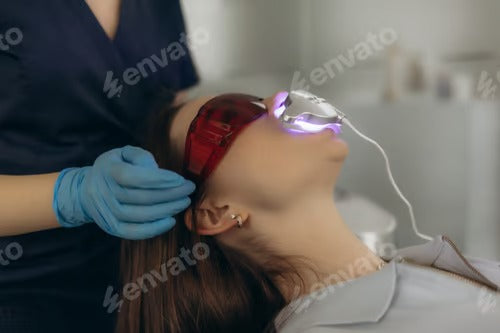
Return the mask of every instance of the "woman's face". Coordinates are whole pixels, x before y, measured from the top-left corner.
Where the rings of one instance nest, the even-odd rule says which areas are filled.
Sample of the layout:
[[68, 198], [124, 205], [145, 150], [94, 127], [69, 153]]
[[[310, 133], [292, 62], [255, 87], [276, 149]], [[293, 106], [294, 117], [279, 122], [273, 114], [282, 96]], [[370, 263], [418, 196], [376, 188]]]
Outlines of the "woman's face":
[[[230, 197], [232, 201], [245, 206], [250, 212], [253, 208], [266, 209], [282, 209], [314, 191], [327, 191], [331, 194], [341, 166], [348, 152], [347, 144], [338, 138], [333, 131], [328, 129], [315, 134], [299, 133], [292, 133], [283, 128], [270, 109], [277, 96], [265, 100], [269, 111], [246, 127], [237, 137], [215, 170], [207, 180], [207, 195], [214, 195], [218, 197]], [[189, 126], [201, 106], [211, 98], [206, 97], [192, 102], [179, 111], [172, 124], [171, 137], [179, 153], [184, 151], [184, 143]]]

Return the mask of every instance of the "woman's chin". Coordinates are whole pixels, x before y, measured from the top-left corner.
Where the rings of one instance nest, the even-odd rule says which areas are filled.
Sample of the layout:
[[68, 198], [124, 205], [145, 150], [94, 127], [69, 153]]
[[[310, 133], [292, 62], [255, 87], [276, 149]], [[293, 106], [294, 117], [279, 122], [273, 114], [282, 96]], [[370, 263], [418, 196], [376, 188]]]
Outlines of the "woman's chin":
[[328, 152], [329, 156], [332, 156], [334, 160], [338, 162], [345, 160], [349, 152], [348, 146], [346, 142], [340, 138], [338, 136], [332, 129], [327, 128], [316, 134], [322, 139], [325, 148]]
[[343, 140], [337, 137], [335, 137], [328, 143], [329, 151], [330, 155], [335, 162], [343, 162], [347, 157], [349, 153], [349, 148], [347, 143]]

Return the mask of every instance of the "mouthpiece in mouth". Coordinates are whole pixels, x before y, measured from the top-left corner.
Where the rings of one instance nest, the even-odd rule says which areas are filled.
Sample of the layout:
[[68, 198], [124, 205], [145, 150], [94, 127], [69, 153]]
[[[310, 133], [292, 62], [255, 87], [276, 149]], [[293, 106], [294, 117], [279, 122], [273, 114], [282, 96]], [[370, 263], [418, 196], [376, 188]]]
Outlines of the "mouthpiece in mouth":
[[346, 118], [344, 114], [323, 99], [316, 96], [308, 92], [300, 90], [290, 92], [284, 103], [274, 111], [275, 116], [281, 121], [284, 127], [290, 130], [295, 131], [311, 133], [316, 133], [326, 128], [330, 128], [337, 134], [341, 132], [342, 119]]

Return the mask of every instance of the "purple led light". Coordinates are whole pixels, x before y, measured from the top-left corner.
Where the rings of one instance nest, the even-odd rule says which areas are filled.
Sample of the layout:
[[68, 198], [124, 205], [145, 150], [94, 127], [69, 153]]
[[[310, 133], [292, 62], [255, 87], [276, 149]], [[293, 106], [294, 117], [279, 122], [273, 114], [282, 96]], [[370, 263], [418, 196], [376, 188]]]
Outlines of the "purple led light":
[[279, 119], [281, 115], [282, 115], [285, 110], [286, 107], [283, 104], [282, 106], [277, 108], [277, 109], [273, 110], [275, 111], [273, 112], [276, 118]]
[[297, 125], [305, 132], [312, 133], [316, 133], [328, 128], [332, 129], [336, 134], [340, 134], [341, 132], [341, 124], [328, 124], [322, 125], [312, 124], [305, 121], [300, 120], [296, 120], [293, 125]]

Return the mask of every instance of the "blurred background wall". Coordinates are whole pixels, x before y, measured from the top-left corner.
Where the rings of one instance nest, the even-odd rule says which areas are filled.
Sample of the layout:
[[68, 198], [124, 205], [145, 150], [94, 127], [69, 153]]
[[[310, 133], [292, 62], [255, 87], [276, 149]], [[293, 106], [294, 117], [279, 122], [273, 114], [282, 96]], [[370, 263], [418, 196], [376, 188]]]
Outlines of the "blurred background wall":
[[[194, 53], [203, 82], [194, 94], [240, 91], [266, 96], [278, 90], [295, 89], [302, 78], [310, 91], [328, 99], [344, 111], [360, 129], [380, 142], [389, 155], [396, 180], [414, 206], [419, 226], [424, 233], [449, 235], [467, 254], [500, 259], [500, 105], [496, 86], [500, 84], [500, 20], [496, 17], [500, 11], [500, 0], [442, 0], [428, 1], [394, 0], [183, 0], [189, 30], [204, 29], [209, 33], [209, 43], [195, 48]], [[352, 149], [339, 182], [340, 187], [363, 195], [394, 214], [399, 224], [396, 232], [397, 246], [405, 246], [422, 242], [412, 234], [407, 211], [388, 182], [381, 157], [371, 146], [355, 136], [346, 127], [344, 137]], [[366, 45], [369, 34], [380, 37], [384, 29], [394, 31], [397, 41], [378, 50], [371, 47], [369, 55], [359, 53], [360, 42]], [[322, 80], [315, 80], [311, 74], [322, 69]], [[335, 59], [342, 67], [333, 66]]]

